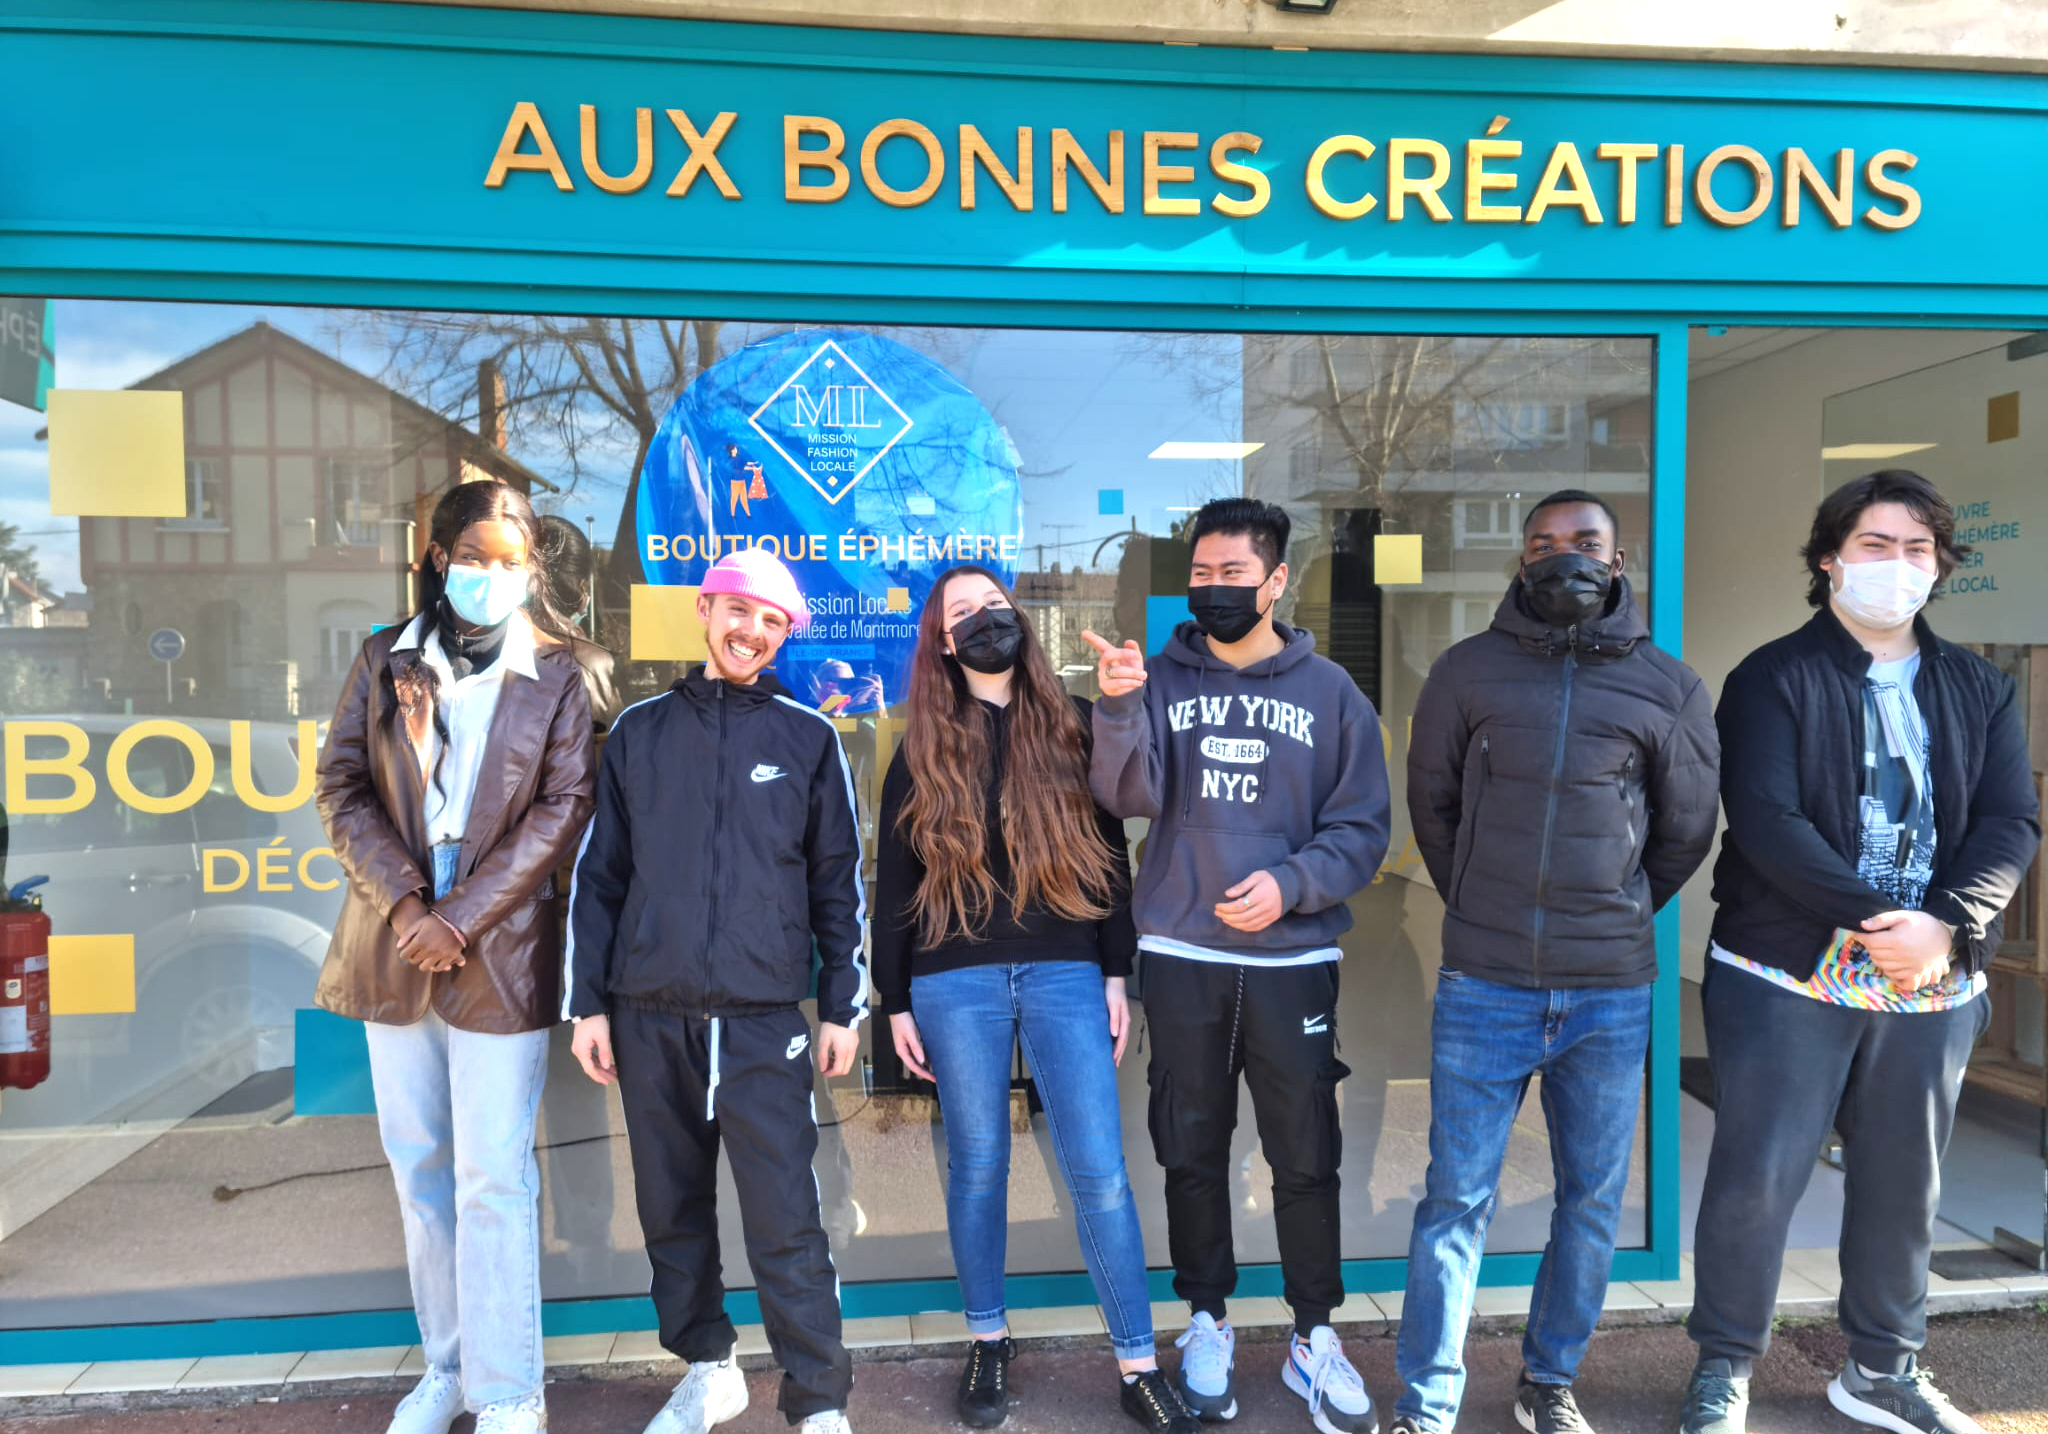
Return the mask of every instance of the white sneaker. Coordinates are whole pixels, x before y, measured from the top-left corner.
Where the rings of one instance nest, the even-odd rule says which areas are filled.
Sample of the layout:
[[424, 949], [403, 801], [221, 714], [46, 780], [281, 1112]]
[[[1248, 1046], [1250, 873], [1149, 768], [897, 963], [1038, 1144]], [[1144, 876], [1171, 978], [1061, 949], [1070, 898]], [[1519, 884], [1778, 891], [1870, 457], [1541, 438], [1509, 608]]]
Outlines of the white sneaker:
[[430, 1367], [427, 1373], [399, 1403], [387, 1428], [387, 1434], [445, 1434], [454, 1421], [464, 1412], [464, 1400], [460, 1376], [454, 1372]]
[[852, 1434], [851, 1425], [843, 1411], [826, 1411], [807, 1416], [800, 1427], [800, 1434]]
[[693, 1363], [682, 1381], [677, 1384], [669, 1400], [646, 1427], [642, 1434], [704, 1434], [712, 1427], [736, 1417], [747, 1408], [749, 1396], [744, 1376], [730, 1353], [723, 1360]]
[[1360, 1375], [1343, 1354], [1341, 1343], [1330, 1326], [1317, 1326], [1306, 1345], [1297, 1337], [1290, 1341], [1289, 1356], [1282, 1375], [1286, 1387], [1306, 1400], [1316, 1428], [1324, 1434], [1378, 1434], [1379, 1426], [1374, 1407]]
[[547, 1429], [547, 1416], [543, 1397], [537, 1394], [523, 1399], [488, 1405], [477, 1413], [473, 1434], [539, 1434]]
[[1197, 1312], [1175, 1345], [1183, 1351], [1178, 1377], [1180, 1392], [1189, 1409], [1205, 1422], [1229, 1421], [1238, 1413], [1232, 1382], [1234, 1359], [1234, 1331], [1227, 1322], [1220, 1325], [1207, 1312]]

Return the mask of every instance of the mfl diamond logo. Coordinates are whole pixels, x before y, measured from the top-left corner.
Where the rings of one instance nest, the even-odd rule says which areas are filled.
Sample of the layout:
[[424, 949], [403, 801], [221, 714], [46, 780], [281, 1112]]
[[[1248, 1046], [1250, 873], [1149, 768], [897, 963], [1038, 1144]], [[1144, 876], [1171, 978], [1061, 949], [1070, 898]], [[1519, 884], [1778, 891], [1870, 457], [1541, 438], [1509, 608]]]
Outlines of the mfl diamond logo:
[[915, 426], [912, 418], [834, 341], [826, 340], [749, 416], [748, 424], [828, 502], [836, 504]]

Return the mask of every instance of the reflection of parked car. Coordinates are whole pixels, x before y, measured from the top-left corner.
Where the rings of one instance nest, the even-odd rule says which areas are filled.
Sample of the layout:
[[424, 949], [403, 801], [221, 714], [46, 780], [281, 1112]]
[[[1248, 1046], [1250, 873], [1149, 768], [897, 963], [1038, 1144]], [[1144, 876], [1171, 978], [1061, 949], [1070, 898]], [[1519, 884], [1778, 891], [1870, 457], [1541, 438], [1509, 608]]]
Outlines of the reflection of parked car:
[[[173, 719], [211, 750], [213, 774], [195, 793], [195, 751], [177, 737], [151, 735], [130, 746], [116, 775], [108, 773], [115, 740], [142, 717], [96, 715], [50, 719], [74, 724], [89, 742], [84, 763], [96, 786], [90, 805], [68, 814], [10, 812], [12, 869], [49, 874], [45, 897], [56, 934], [134, 934], [136, 1007], [133, 1017], [72, 1018], [60, 1032], [86, 1041], [95, 1058], [83, 1075], [95, 1114], [185, 1077], [202, 1076], [212, 1095], [251, 1072], [291, 1065], [294, 1010], [309, 1001], [342, 892], [302, 883], [301, 858], [327, 845], [312, 798], [285, 812], [264, 812], [243, 799], [236, 782], [268, 797], [290, 794], [317, 753], [299, 751], [299, 726], [287, 723], [247, 723], [247, 771], [238, 773], [230, 722], [216, 719]], [[339, 883], [340, 872], [330, 855], [307, 860], [302, 874], [313, 884]], [[31, 795], [62, 794], [63, 777], [29, 774]], [[122, 773], [131, 796], [176, 807], [154, 813], [121, 797]]]

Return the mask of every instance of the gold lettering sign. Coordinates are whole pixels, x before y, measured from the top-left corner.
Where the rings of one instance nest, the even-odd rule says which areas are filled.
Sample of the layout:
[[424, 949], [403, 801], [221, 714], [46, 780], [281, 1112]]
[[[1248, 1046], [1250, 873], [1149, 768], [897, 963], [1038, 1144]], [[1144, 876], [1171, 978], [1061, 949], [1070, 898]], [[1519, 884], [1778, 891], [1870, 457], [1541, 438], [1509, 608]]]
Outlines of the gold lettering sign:
[[[1923, 197], [1907, 177], [1920, 161], [1909, 150], [1787, 147], [1774, 151], [1731, 139], [1690, 162], [1686, 145], [1644, 139], [1535, 142], [1506, 136], [1512, 117], [1501, 113], [1476, 135], [1441, 137], [1339, 133], [1277, 141], [1256, 132], [1138, 129], [1138, 211], [1147, 216], [1251, 218], [1267, 210], [1279, 185], [1294, 185], [1317, 213], [1337, 222], [1516, 224], [1574, 223], [1583, 228], [1637, 224], [1650, 165], [1661, 166], [1664, 226], [1704, 221], [1721, 228], [1743, 228], [1774, 212], [1782, 229], [1810, 219], [1834, 229], [1902, 230], [1921, 218]], [[781, 114], [784, 203], [831, 204], [849, 200], [857, 178], [868, 199], [901, 210], [947, 201], [970, 213], [984, 209], [990, 184], [1015, 213], [1129, 212], [1128, 129], [1079, 133], [1067, 127], [1020, 125], [1003, 132], [960, 121], [941, 131], [909, 115], [886, 119], [853, 137], [829, 115]], [[722, 110], [701, 130], [683, 108], [663, 107], [670, 131], [660, 130], [651, 105], [607, 111], [586, 102], [576, 106], [576, 159], [581, 182], [604, 194], [634, 195], [648, 190], [658, 164], [676, 165], [663, 197], [688, 200], [701, 177], [726, 201], [740, 200], [743, 187], [719, 153], [743, 116]], [[578, 184], [537, 101], [517, 101], [510, 110], [483, 179], [489, 190], [531, 185], [520, 174], [543, 174], [558, 192], [574, 192]]]

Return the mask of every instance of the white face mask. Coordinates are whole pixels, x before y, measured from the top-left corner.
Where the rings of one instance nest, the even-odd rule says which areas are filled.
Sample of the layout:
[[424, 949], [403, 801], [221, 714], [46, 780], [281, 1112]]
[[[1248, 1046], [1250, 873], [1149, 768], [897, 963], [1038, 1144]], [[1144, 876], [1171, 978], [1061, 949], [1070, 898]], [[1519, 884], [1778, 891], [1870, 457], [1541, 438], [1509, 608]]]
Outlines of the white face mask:
[[1833, 596], [1845, 613], [1873, 629], [1890, 630], [1906, 624], [1927, 602], [1935, 580], [1933, 575], [1903, 558], [1851, 563], [1845, 562], [1837, 555], [1834, 572], [1840, 580], [1833, 588]]

